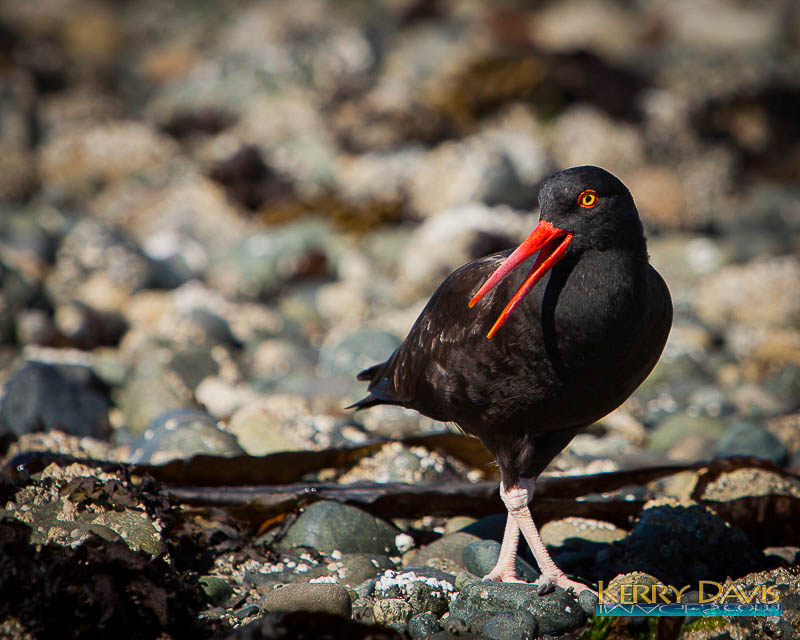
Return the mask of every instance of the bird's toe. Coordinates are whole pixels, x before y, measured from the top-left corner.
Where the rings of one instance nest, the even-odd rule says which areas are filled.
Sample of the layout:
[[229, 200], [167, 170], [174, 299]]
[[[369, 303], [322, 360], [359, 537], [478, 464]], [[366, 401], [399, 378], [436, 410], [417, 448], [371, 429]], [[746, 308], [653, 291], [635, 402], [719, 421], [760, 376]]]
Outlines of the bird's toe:
[[583, 591], [588, 591], [596, 596], [598, 594], [586, 585], [570, 579], [565, 574], [561, 573], [556, 575], [542, 575], [536, 582], [538, 595], [544, 595], [551, 592], [557, 586], [565, 590], [572, 590], [576, 596]]
[[482, 577], [482, 582], [503, 582], [522, 583], [524, 581], [516, 577], [514, 572], [499, 570], [496, 569]]

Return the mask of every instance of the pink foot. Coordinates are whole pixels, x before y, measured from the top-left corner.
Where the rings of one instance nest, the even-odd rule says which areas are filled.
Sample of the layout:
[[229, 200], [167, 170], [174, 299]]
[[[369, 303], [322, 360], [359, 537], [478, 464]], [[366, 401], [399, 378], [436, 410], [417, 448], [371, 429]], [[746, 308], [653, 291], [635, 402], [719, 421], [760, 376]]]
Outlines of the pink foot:
[[565, 590], [573, 590], [575, 596], [579, 595], [582, 591], [587, 591], [597, 596], [596, 592], [586, 585], [569, 579], [563, 572], [552, 574], [542, 574], [536, 582], [537, 586], [537, 594], [542, 595], [549, 593], [557, 586]]
[[491, 572], [485, 575], [482, 579], [483, 582], [493, 582], [516, 583], [524, 583], [522, 579], [517, 578], [514, 570], [506, 570], [495, 567]]

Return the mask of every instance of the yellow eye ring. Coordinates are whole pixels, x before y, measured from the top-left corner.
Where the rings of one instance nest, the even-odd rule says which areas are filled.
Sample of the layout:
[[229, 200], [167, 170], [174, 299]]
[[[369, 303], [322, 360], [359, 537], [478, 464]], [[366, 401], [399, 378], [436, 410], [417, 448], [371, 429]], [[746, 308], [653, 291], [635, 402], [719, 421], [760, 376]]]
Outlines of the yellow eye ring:
[[599, 202], [599, 197], [596, 191], [591, 189], [582, 191], [578, 198], [578, 204], [583, 208], [592, 208]]

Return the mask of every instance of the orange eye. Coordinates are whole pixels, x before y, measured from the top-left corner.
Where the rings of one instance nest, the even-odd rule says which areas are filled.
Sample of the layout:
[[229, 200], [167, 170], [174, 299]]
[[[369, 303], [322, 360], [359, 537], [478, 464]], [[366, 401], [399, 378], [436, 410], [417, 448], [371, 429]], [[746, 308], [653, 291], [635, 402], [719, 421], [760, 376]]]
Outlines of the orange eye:
[[591, 189], [582, 191], [578, 198], [578, 203], [581, 207], [586, 208], [590, 208], [594, 207], [597, 203], [599, 199], [598, 195], [596, 191]]

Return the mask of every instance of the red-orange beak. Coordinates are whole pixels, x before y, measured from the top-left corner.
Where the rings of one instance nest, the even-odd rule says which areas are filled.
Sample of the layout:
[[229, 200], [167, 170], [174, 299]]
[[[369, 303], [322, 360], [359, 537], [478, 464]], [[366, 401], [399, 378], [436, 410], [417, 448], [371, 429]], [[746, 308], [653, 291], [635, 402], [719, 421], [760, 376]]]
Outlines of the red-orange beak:
[[488, 333], [487, 338], [491, 339], [528, 292], [557, 262], [561, 260], [566, 249], [573, 237], [571, 233], [555, 227], [547, 221], [541, 220], [533, 231], [501, 265], [493, 273], [469, 302], [470, 309], [489, 291], [507, 276], [518, 266], [539, 249], [539, 253], [527, 278], [506, 306]]

